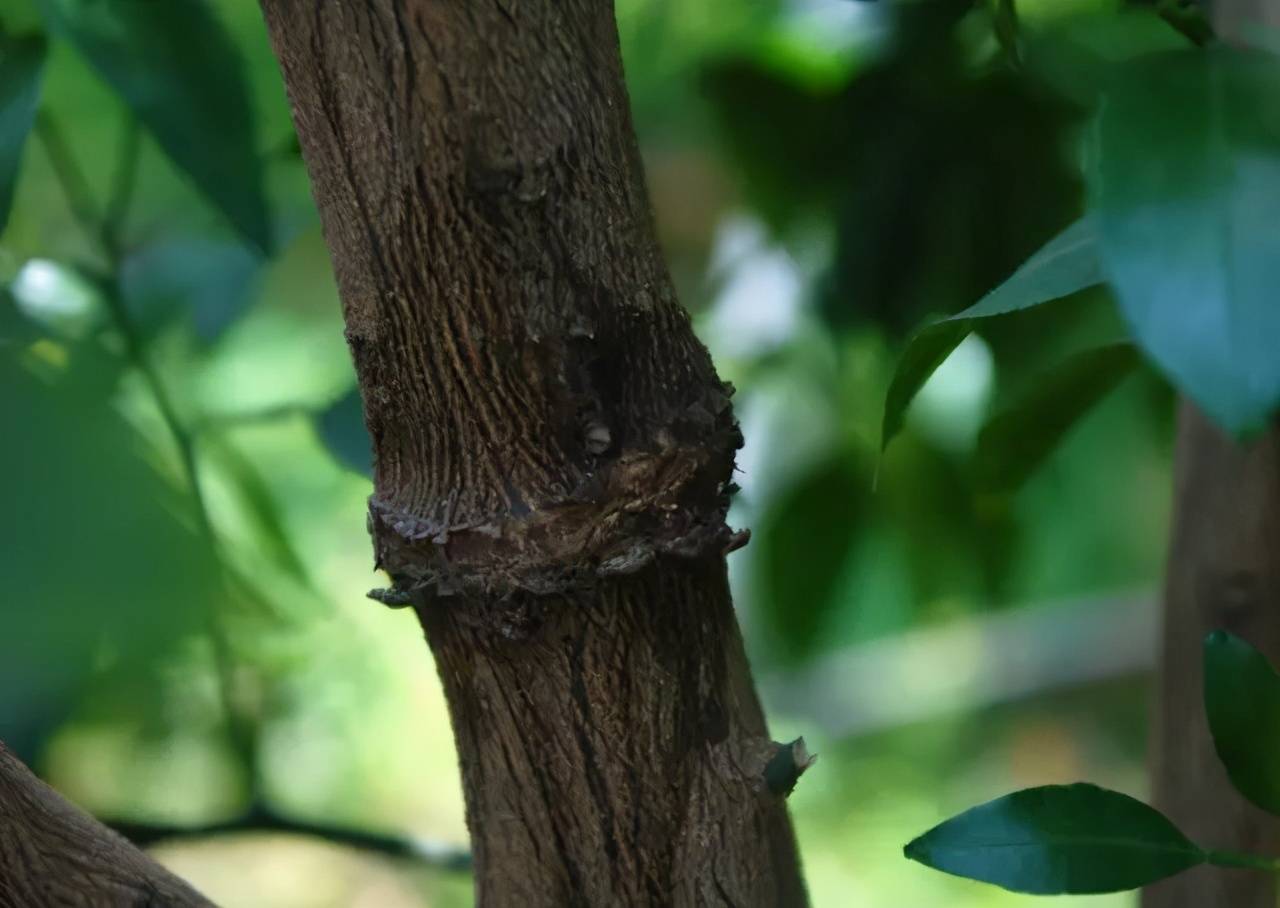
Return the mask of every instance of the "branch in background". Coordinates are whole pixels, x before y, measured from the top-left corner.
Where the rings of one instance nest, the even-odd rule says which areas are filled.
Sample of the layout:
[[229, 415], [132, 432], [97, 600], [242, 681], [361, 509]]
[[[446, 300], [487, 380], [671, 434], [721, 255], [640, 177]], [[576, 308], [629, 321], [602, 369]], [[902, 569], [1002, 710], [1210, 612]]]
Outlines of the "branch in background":
[[862, 735], [968, 710], [986, 708], [1088, 683], [1137, 675], [1154, 667], [1158, 611], [1152, 596], [1129, 596], [1065, 602], [975, 617], [839, 650], [818, 658], [800, 671], [767, 677], [762, 684], [763, 697], [771, 712], [800, 717], [834, 738]]
[[238, 819], [190, 827], [161, 825], [123, 821], [109, 824], [118, 832], [140, 847], [148, 847], [156, 844], [238, 834], [272, 833], [304, 836], [397, 859], [407, 859], [452, 873], [469, 873], [472, 868], [472, 856], [466, 849], [426, 839], [381, 834], [340, 826], [290, 819], [266, 808], [258, 808]]

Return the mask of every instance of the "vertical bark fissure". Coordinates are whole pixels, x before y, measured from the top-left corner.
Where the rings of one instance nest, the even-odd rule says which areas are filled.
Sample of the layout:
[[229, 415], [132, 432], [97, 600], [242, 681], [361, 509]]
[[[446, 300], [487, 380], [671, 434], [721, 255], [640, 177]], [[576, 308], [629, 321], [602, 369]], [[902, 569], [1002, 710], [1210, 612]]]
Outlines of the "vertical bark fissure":
[[459, 753], [482, 905], [804, 905], [805, 899], [785, 802], [765, 786], [763, 768], [774, 753], [751, 681], [725, 578], [724, 553], [740, 541], [724, 524], [738, 434], [728, 397], [675, 295], [655, 240], [623, 79], [611, 4], [594, 0], [525, 0], [509, 3], [450, 0], [262, 0], [334, 263], [377, 462], [369, 517], [378, 562], [393, 577], [384, 602], [414, 606], [432, 648], [448, 699]]

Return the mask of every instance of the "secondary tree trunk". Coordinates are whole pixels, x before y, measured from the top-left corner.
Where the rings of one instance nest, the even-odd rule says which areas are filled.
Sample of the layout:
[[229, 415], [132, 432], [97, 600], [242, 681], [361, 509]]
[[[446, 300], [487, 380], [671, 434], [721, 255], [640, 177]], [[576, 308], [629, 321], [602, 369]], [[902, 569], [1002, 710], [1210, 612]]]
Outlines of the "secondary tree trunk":
[[[1262, 650], [1274, 662], [1280, 664], [1280, 426], [1252, 445], [1234, 444], [1190, 403], [1183, 403], [1179, 416], [1174, 523], [1165, 582], [1163, 625], [1151, 759], [1156, 804], [1195, 839], [1210, 847], [1276, 855], [1280, 846], [1280, 822], [1247, 802], [1231, 785], [1216, 755], [1203, 707], [1202, 639], [1213, 629], [1229, 629]], [[1143, 893], [1142, 908], [1276, 908], [1277, 882], [1272, 874], [1200, 868], [1149, 888]], [[1217, 33], [1226, 41], [1253, 35], [1260, 24], [1280, 25], [1280, 6], [1272, 0], [1207, 0]]]
[[[1181, 411], [1177, 455], [1176, 508], [1165, 590], [1164, 627], [1157, 694], [1159, 699], [1152, 756], [1156, 804], [1194, 839], [1212, 848], [1280, 855], [1280, 822], [1254, 807], [1233, 789], [1217, 757], [1203, 709], [1202, 644], [1209, 631], [1224, 628], [1242, 637], [1280, 664], [1280, 429], [1251, 445], [1240, 445], [1226, 437], [1189, 403]], [[1145, 908], [1276, 908], [1277, 886], [1273, 875], [1202, 867], [1152, 887], [1143, 896]]]
[[732, 612], [723, 556], [741, 541], [724, 524], [738, 435], [728, 396], [677, 301], [656, 244], [623, 82], [612, 4], [599, 0], [262, 0], [334, 263], [377, 462], [370, 521], [378, 563], [394, 581], [381, 600], [414, 607], [427, 633], [448, 697], [463, 776], [480, 904], [493, 906], [632, 905], [801, 906], [805, 899], [784, 798], [765, 782], [765, 766], [781, 751], [768, 737]]
[[0, 906], [103, 905], [160, 905], [184, 908], [213, 904], [121, 837], [67, 801], [33, 775], [16, 757], [0, 744]]

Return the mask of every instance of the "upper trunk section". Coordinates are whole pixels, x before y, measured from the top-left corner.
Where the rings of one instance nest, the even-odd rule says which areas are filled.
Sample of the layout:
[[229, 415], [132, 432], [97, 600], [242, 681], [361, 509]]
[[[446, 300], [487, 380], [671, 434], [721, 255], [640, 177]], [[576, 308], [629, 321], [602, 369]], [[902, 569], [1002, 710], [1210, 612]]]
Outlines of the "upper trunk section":
[[504, 2], [268, 0], [264, 5], [280, 54], [340, 287], [377, 461], [373, 512], [380, 562], [393, 574], [399, 591], [560, 590], [569, 576], [634, 571], [659, 551], [700, 552], [727, 542], [722, 520], [737, 434], [724, 388], [676, 299], [654, 235], [625, 93], [611, 4], [594, 0]]

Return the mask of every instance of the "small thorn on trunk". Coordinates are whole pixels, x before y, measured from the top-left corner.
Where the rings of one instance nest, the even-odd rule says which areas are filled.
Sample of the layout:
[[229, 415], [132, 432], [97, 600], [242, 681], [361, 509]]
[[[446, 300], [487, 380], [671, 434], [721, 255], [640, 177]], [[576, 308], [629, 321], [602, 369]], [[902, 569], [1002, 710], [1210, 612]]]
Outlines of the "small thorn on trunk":
[[397, 589], [375, 589], [367, 592], [367, 597], [383, 604], [390, 608], [399, 609], [408, 607], [413, 604], [413, 596], [411, 592]]
[[732, 533], [725, 545], [723, 554], [727, 555], [746, 546], [751, 537], [751, 531], [748, 529], [742, 529]]
[[808, 752], [803, 736], [787, 744], [778, 744], [776, 752], [765, 767], [764, 777], [767, 788], [777, 796], [788, 797], [794, 789], [801, 775], [817, 761], [817, 755]]

